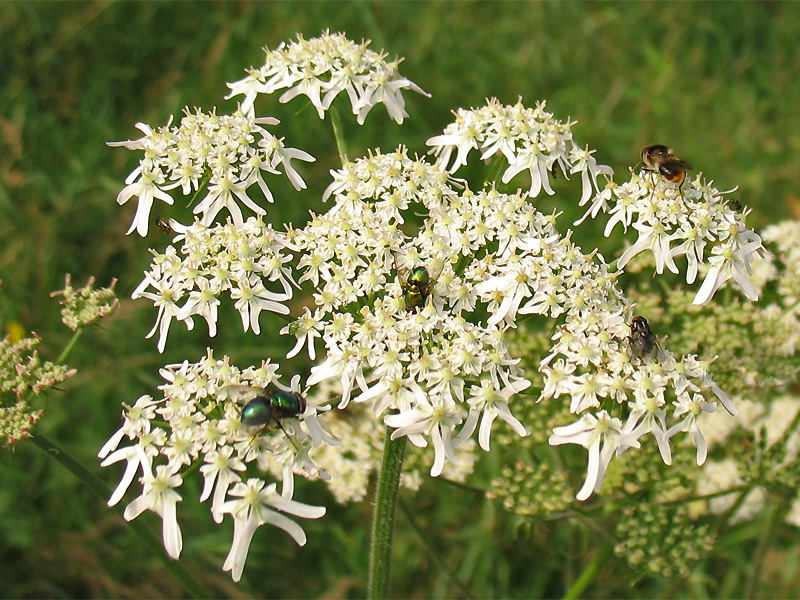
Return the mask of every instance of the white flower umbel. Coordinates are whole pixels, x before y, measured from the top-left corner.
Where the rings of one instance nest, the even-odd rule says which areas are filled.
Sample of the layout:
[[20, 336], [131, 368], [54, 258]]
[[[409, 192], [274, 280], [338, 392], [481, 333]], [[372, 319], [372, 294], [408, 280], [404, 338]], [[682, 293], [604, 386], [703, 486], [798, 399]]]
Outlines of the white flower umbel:
[[402, 90], [409, 90], [428, 95], [414, 83], [400, 75], [398, 68], [401, 59], [386, 60], [388, 56], [368, 49], [369, 40], [359, 44], [347, 39], [343, 33], [331, 34], [326, 31], [320, 37], [307, 40], [299, 35], [297, 41], [282, 43], [274, 50], [265, 49], [266, 57], [263, 67], [248, 69], [248, 76], [241, 80], [227, 85], [232, 91], [226, 98], [244, 94], [242, 110], [250, 115], [254, 114], [254, 102], [258, 94], [270, 94], [285, 89], [279, 100], [284, 103], [299, 95], [305, 95], [322, 118], [339, 92], [346, 91], [359, 124], [363, 124], [372, 107], [380, 103], [385, 104], [391, 118], [400, 124], [407, 116]]
[[[638, 447], [646, 434], [651, 433], [666, 464], [671, 463], [670, 438], [681, 431], [690, 431], [698, 447], [698, 459], [701, 463], [705, 456], [704, 444], [695, 423], [687, 421], [687, 403], [703, 401], [710, 408], [719, 403], [732, 414], [735, 408], [728, 397], [715, 383], [709, 371], [709, 364], [691, 355], [678, 359], [668, 350], [655, 346], [654, 354], [644, 357], [634, 356], [628, 340], [633, 314], [630, 305], [616, 285], [617, 272], [613, 272], [597, 252], [586, 255], [566, 236], [562, 236], [552, 226], [539, 229], [534, 227], [510, 240], [481, 283], [473, 286], [479, 300], [488, 300], [491, 314], [488, 321], [504, 327], [512, 326], [520, 315], [533, 314], [560, 318], [561, 322], [552, 335], [553, 344], [550, 354], [543, 359], [540, 370], [544, 376], [542, 400], [564, 398], [570, 411], [580, 419], [567, 429], [557, 428], [551, 440], [553, 444], [577, 443], [588, 448], [590, 459], [586, 482], [578, 496], [583, 501], [600, 488], [607, 463], [626, 449]], [[503, 204], [493, 202], [496, 212], [506, 212]], [[658, 331], [657, 322], [651, 325]]]
[[[480, 421], [480, 446], [488, 451], [490, 431], [498, 416], [522, 436], [528, 433], [512, 413], [513, 396], [531, 385], [503, 342], [503, 330], [510, 324], [501, 318], [482, 323], [496, 309], [490, 293], [482, 301], [477, 291], [523, 235], [539, 239], [556, 234], [549, 219], [537, 212], [522, 194], [506, 195], [489, 190], [478, 193], [458, 190], [445, 172], [423, 160], [408, 158], [404, 147], [393, 153], [369, 155], [333, 172], [334, 180], [324, 196], [334, 201], [328, 213], [316, 216], [291, 239], [301, 251], [300, 267], [305, 273], [299, 280], [314, 283], [316, 308], [284, 331], [299, 337], [294, 353], [303, 343], [303, 332], [317, 332], [326, 349], [326, 359], [312, 369], [309, 386], [328, 380], [337, 382], [342, 393], [338, 407], [345, 409], [351, 401], [370, 405], [375, 416], [394, 428], [393, 437], [405, 436], [418, 447], [433, 446], [432, 476], [437, 476], [458, 460], [458, 450], [474, 433]], [[413, 291], [412, 273], [431, 279], [419, 294]], [[401, 229], [420, 219], [418, 234], [412, 237]]]
[[[186, 228], [172, 221], [172, 226], [178, 233], [173, 242], [182, 242], [179, 252], [171, 245], [162, 254], [152, 250], [154, 259], [143, 280], [133, 293], [132, 298], [148, 298], [159, 308], [156, 322], [148, 337], [159, 331], [158, 350], [163, 353], [170, 324], [173, 318], [185, 322], [190, 330], [193, 326], [192, 316], [199, 315], [205, 319], [211, 336], [216, 334], [217, 310], [222, 295], [229, 294], [241, 316], [244, 332], [251, 328], [256, 335], [260, 332], [259, 315], [263, 310], [288, 315], [289, 309], [285, 303], [292, 298], [292, 285], [296, 285], [287, 264], [292, 258], [288, 251], [294, 248], [285, 235], [275, 231], [259, 218], [252, 217], [238, 226], [231, 223], [209, 227], [197, 222]], [[280, 291], [269, 291], [266, 286], [279, 287]]]
[[[133, 483], [136, 473], [140, 472], [141, 494], [126, 507], [125, 516], [129, 521], [148, 509], [162, 517], [164, 546], [171, 557], [178, 558], [182, 547], [182, 537], [177, 518], [177, 503], [183, 499], [178, 491], [185, 477], [191, 477], [198, 470], [203, 479], [200, 502], [212, 497], [211, 514], [218, 524], [228, 512], [234, 516], [234, 541], [224, 569], [232, 570], [236, 581], [240, 577], [253, 531], [262, 524], [271, 523], [285, 530], [302, 545], [306, 539], [298, 525], [265, 507], [303, 518], [319, 518], [325, 513], [325, 508], [312, 507], [292, 501], [294, 473], [311, 478], [328, 478], [308, 457], [311, 446], [337, 443], [327, 426], [318, 417], [319, 407], [307, 399], [305, 410], [301, 415], [260, 426], [249, 426], [242, 423], [242, 411], [248, 400], [264, 394], [271, 388], [299, 393], [299, 378], [294, 378], [291, 389], [278, 384], [278, 366], [267, 361], [243, 371], [229, 364], [228, 358], [215, 359], [211, 350], [201, 362], [166, 366], [160, 373], [166, 382], [159, 388], [164, 396], [160, 399], [144, 396], [123, 412], [123, 425], [99, 451], [103, 467], [125, 460], [127, 467], [108, 504], [117, 505]], [[261, 479], [267, 473], [282, 482], [282, 495], [275, 494], [275, 484], [268, 485]], [[132, 445], [119, 447], [124, 439], [132, 440]]]
[[722, 285], [732, 278], [748, 299], [758, 300], [758, 292], [749, 280], [754, 254], [766, 255], [760, 236], [745, 226], [745, 219], [750, 210], [734, 210], [731, 202], [709, 182], [704, 182], [701, 174], [691, 181], [687, 178], [681, 187], [654, 173], [643, 170], [638, 172], [631, 171], [631, 180], [619, 185], [610, 183], [602, 194], [595, 196], [587, 212], [594, 217], [601, 209], [611, 214], [604, 233], [607, 237], [618, 223], [627, 231], [630, 225], [638, 232], [638, 239], [619, 257], [618, 268], [623, 269], [634, 256], [646, 250], [652, 251], [655, 260], [657, 273], [662, 273], [665, 267], [675, 273], [680, 273], [674, 259], [684, 255], [687, 261], [686, 281], [690, 284], [694, 283], [699, 272], [705, 272], [705, 279], [694, 299], [693, 304], [707, 304]]
[[191, 198], [205, 186], [206, 192], [193, 209], [194, 214], [201, 214], [202, 223], [209, 226], [224, 207], [237, 226], [243, 224], [243, 215], [239, 203], [260, 216], [266, 210], [247, 194], [253, 184], [259, 187], [266, 201], [273, 202], [272, 194], [263, 173], [278, 174], [280, 165], [296, 189], [305, 189], [306, 185], [291, 164], [291, 160], [315, 161], [313, 157], [304, 151], [285, 147], [282, 141], [263, 127], [279, 123], [275, 118], [255, 118], [238, 112], [233, 115], [204, 114], [198, 108], [194, 114], [185, 109], [185, 116], [178, 127], [167, 126], [154, 129], [140, 122], [135, 126], [146, 135], [140, 139], [109, 143], [110, 146], [122, 146], [132, 150], [144, 150], [145, 156], [126, 180], [127, 185], [118, 195], [117, 202], [122, 205], [135, 196], [139, 202], [134, 220], [128, 232], [136, 231], [141, 236], [147, 235], [151, 208], [155, 198], [173, 205], [173, 197], [167, 192], [179, 188], [182, 195]]
[[[656, 348], [652, 356], [634, 357], [627, 338], [632, 315], [613, 283], [613, 278], [603, 274], [606, 267], [603, 263], [594, 266], [584, 265], [582, 277], [574, 280], [563, 291], [568, 299], [565, 324], [555, 331], [551, 353], [541, 362], [545, 383], [541, 399], [553, 399], [566, 395], [571, 411], [582, 418], [568, 430], [557, 427], [550, 443], [578, 443], [590, 450], [590, 462], [586, 482], [578, 497], [582, 501], [601, 488], [602, 476], [609, 461], [629, 448], [637, 447], [648, 432], [657, 444], [665, 465], [672, 462], [670, 439], [680, 432], [690, 432], [698, 447], [697, 460], [700, 465], [706, 458], [706, 445], [695, 417], [701, 411], [712, 411], [720, 404], [733, 415], [737, 411], [729, 397], [715, 384], [707, 362], [700, 361], [693, 355], [677, 358], [668, 349]], [[600, 455], [592, 457], [585, 432], [597, 426], [601, 413], [617, 425], [603, 429], [614, 434]], [[571, 304], [571, 299], [579, 299], [579, 305]], [[667, 419], [676, 423], [668, 429]], [[579, 437], [571, 437], [574, 432], [583, 432]], [[593, 444], [600, 439], [592, 436]], [[657, 329], [657, 323], [650, 324]]]
[[[470, 150], [479, 150], [482, 160], [501, 153], [509, 164], [502, 176], [502, 182], [507, 183], [520, 172], [528, 171], [531, 178], [530, 198], [536, 198], [543, 188], [549, 196], [555, 193], [550, 184], [550, 178], [556, 170], [568, 178], [570, 174], [581, 173], [583, 188], [581, 204], [600, 191], [597, 179], [598, 175], [609, 177], [614, 173], [610, 167], [597, 164], [592, 150], [580, 148], [574, 143], [571, 128], [576, 122], [556, 120], [552, 113], [545, 111], [545, 101], [538, 102], [535, 108], [526, 108], [520, 99], [516, 105], [502, 105], [495, 99], [488, 99], [486, 106], [476, 109], [459, 109], [454, 112], [456, 120], [445, 127], [443, 134], [430, 138], [427, 142], [438, 159], [437, 164], [453, 172], [466, 163]], [[456, 155], [451, 164], [451, 158], [454, 151]]]

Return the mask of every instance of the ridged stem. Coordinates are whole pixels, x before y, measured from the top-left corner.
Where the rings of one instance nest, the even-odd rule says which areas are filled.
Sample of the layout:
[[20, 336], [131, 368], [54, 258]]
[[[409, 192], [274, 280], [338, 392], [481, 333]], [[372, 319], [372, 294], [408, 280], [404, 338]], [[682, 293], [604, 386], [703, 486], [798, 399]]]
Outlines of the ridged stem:
[[387, 428], [384, 447], [383, 460], [376, 487], [370, 549], [368, 596], [369, 600], [384, 600], [388, 595], [390, 581], [392, 540], [400, 477], [402, 470], [406, 438], [390, 439], [393, 429]]

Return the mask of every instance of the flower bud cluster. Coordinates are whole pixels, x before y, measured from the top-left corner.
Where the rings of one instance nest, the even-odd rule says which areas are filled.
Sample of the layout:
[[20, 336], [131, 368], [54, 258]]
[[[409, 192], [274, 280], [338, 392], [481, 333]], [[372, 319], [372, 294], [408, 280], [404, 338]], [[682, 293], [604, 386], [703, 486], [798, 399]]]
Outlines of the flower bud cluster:
[[706, 556], [713, 546], [713, 537], [709, 533], [707, 527], [694, 525], [685, 507], [668, 507], [645, 503], [640, 505], [627, 508], [614, 533], [618, 542], [615, 547], [615, 553], [626, 559], [630, 567], [643, 574], [657, 575], [664, 578], [689, 577], [696, 563]]
[[71, 276], [67, 274], [64, 290], [52, 293], [51, 296], [65, 296], [60, 302], [63, 306], [61, 313], [63, 323], [73, 331], [92, 323], [100, 318], [111, 315], [119, 306], [119, 302], [113, 289], [117, 280], [113, 280], [108, 288], [94, 289], [95, 278], [91, 276], [85, 287], [77, 290], [71, 286]]
[[27, 338], [14, 342], [7, 335], [0, 343], [0, 442], [5, 446], [14, 445], [23, 438], [30, 437], [31, 431], [41, 416], [43, 411], [32, 407], [29, 402], [31, 395], [37, 395], [74, 375], [78, 371], [47, 361], [43, 362], [34, 348], [39, 344], [40, 340], [36, 337]]

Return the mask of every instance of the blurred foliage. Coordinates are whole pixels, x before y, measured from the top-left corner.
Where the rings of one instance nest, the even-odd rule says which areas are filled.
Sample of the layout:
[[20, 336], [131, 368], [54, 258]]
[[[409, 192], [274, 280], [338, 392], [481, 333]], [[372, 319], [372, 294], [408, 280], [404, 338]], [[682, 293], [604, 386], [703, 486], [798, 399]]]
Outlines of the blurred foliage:
[[[406, 58], [400, 71], [433, 96], [406, 95], [411, 118], [400, 128], [377, 107], [362, 128], [345, 122], [352, 158], [375, 146], [388, 150], [405, 143], [412, 152], [425, 153], [425, 141], [451, 120], [454, 108], [478, 106], [493, 95], [505, 103], [545, 99], [558, 118], [576, 118], [576, 141], [598, 149], [597, 158], [623, 175], [647, 143], [667, 143], [725, 190], [738, 185], [742, 203], [755, 208], [751, 223], [757, 227], [800, 212], [797, 166], [800, 159], [799, 3], [523, 2], [287, 2], [147, 2], [0, 2], [0, 323], [5, 331], [19, 326], [43, 336], [42, 355], [53, 360], [69, 337], [49, 292], [61, 288], [67, 272], [79, 286], [92, 274], [102, 286], [117, 276], [122, 307], [112, 319], [87, 334], [68, 362], [80, 370], [59, 395], [51, 394], [41, 429], [89, 466], [97, 465], [96, 451], [119, 424], [120, 402], [131, 402], [157, 385], [159, 365], [199, 357], [209, 342], [202, 329], [187, 333], [175, 325], [164, 356], [157, 355], [154, 340], [143, 340], [156, 315], [150, 303], [127, 300], [151, 258], [146, 248], [166, 245], [156, 229], [145, 240], [125, 235], [136, 203], [119, 208], [114, 199], [139, 157], [104, 142], [140, 137], [133, 123], [164, 124], [187, 105], [233, 111], [235, 101], [224, 101], [225, 82], [240, 79], [246, 67], [263, 63], [262, 47], [329, 29]], [[102, 503], [29, 444], [0, 454], [1, 597], [183, 597], [183, 591]], [[393, 591], [397, 597], [549, 597], [562, 595], [594, 557], [585, 550], [596, 531], [566, 522], [521, 525], [476, 493], [431, 480], [416, 495], [404, 494], [409, 516], [398, 516]], [[330, 507], [325, 519], [304, 524], [310, 543], [302, 550], [280, 531], [259, 531], [251, 550], [242, 585], [236, 587], [220, 569], [230, 543], [230, 524], [213, 526], [206, 507], [180, 506], [186, 544], [182, 561], [214, 595], [230, 597], [359, 597], [364, 595], [370, 504], [338, 508], [322, 486], [308, 483], [297, 497]], [[629, 576], [618, 563], [608, 564], [586, 595], [593, 597], [636, 597], [673, 594], [709, 597], [736, 596], [749, 566], [745, 540], [760, 536], [752, 524], [735, 531], [741, 537], [707, 563], [705, 574], [684, 584], [650, 580], [628, 588]], [[302, 224], [309, 210], [316, 210], [337, 160], [331, 128], [299, 101], [268, 106], [288, 144], [311, 152], [319, 161], [301, 168], [309, 187], [302, 200], [269, 206], [271, 221]], [[760, 596], [794, 595], [800, 551], [795, 532], [779, 531], [774, 541], [774, 569], [763, 573]], [[241, 335], [237, 315], [230, 313], [236, 327], [221, 329], [212, 346], [246, 364], [286, 354], [284, 342]], [[583, 246], [598, 245], [599, 226], [588, 226], [579, 239]], [[488, 461], [483, 468], [484, 488], [500, 467]], [[264, 316], [262, 329], [276, 332], [280, 325]], [[557, 206], [569, 216], [580, 214], [575, 206]], [[101, 473], [113, 485], [118, 473]]]

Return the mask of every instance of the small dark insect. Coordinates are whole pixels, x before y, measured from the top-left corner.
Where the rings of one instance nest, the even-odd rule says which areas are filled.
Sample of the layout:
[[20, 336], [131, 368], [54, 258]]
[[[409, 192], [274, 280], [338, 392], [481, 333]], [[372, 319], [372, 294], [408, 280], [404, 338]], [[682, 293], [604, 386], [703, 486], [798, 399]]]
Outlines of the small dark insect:
[[441, 273], [444, 265], [442, 264], [435, 268], [428, 268], [424, 266], [408, 267], [410, 266], [401, 265], [396, 255], [395, 260], [395, 266], [404, 294], [404, 298], [407, 311], [418, 311], [425, 306], [426, 301]]
[[640, 154], [647, 170], [657, 173], [669, 182], [678, 184], [680, 190], [686, 178], [686, 172], [694, 169], [689, 163], [674, 155], [673, 150], [664, 145], [651, 145], [644, 148]]
[[741, 212], [742, 208], [743, 208], [742, 205], [739, 200], [735, 199], [731, 199], [728, 201], [728, 205], [733, 211], [737, 212]]
[[654, 357], [659, 349], [659, 344], [657, 338], [652, 332], [647, 321], [644, 317], [638, 316], [631, 321], [631, 334], [627, 337], [629, 345], [631, 357], [641, 360]]
[[156, 224], [163, 233], [167, 235], [175, 235], [176, 233], [168, 222], [159, 217], [156, 222]]

